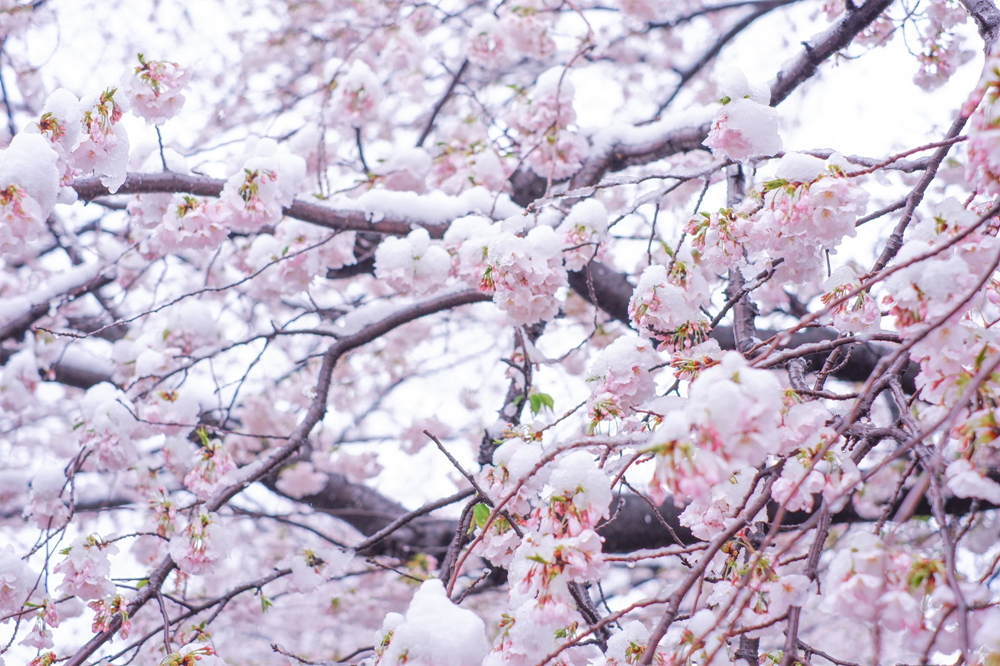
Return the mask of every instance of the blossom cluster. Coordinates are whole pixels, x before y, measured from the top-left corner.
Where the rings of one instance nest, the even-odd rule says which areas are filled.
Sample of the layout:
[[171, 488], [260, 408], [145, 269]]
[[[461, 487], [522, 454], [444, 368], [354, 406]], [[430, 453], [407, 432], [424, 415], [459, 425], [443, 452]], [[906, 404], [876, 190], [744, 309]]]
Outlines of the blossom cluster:
[[845, 164], [839, 156], [834, 156], [827, 162], [808, 155], [789, 153], [780, 160], [773, 179], [763, 187], [763, 206], [755, 215], [747, 234], [746, 248], [751, 253], [766, 252], [773, 258], [781, 257], [785, 260], [776, 279], [782, 282], [804, 283], [816, 278], [819, 272], [821, 252], [834, 249], [845, 239], [856, 235], [855, 222], [867, 203], [869, 194], [845, 175]]
[[607, 419], [623, 419], [635, 414], [635, 410], [653, 396], [655, 388], [650, 369], [656, 362], [656, 356], [650, 342], [630, 336], [621, 336], [598, 354], [588, 373], [588, 379], [593, 385], [588, 403], [588, 416], [592, 432], [599, 423]]
[[774, 375], [766, 371], [750, 368], [740, 354], [730, 351], [722, 357], [720, 363], [703, 371], [691, 385], [689, 399], [682, 410], [668, 412], [650, 440], [649, 450], [656, 455], [654, 475], [648, 488], [652, 496], [661, 503], [668, 492], [678, 504], [693, 500], [708, 500], [715, 486], [745, 467], [754, 467], [779, 450], [779, 433], [784, 405], [781, 387]]
[[151, 124], [162, 124], [175, 115], [183, 105], [185, 100], [183, 92], [187, 85], [191, 75], [190, 71], [173, 62], [148, 60], [141, 52], [137, 57], [139, 63], [131, 73], [125, 72], [122, 77], [122, 90], [131, 102], [131, 110]]
[[731, 69], [721, 83], [721, 104], [704, 144], [717, 156], [725, 157], [736, 162], [747, 163], [756, 157], [770, 156], [782, 151], [782, 142], [778, 132], [778, 114], [770, 105], [770, 91], [765, 84], [750, 84], [741, 71]]
[[508, 610], [504, 615], [491, 654], [484, 664], [531, 664], [535, 655], [551, 652], [564, 639], [572, 637], [585, 623], [569, 586], [596, 579], [603, 570], [602, 538], [594, 531], [599, 521], [608, 517], [611, 499], [610, 480], [604, 471], [595, 466], [593, 455], [584, 451], [575, 451], [559, 456], [544, 477], [545, 493], [541, 495], [536, 491], [530, 501], [535, 506], [524, 522], [525, 538], [517, 545], [508, 568], [510, 580]]
[[560, 306], [555, 294], [567, 285], [567, 277], [562, 254], [563, 244], [552, 227], [539, 226], [531, 229], [524, 238], [508, 232], [502, 232], [492, 237], [488, 246], [486, 270], [480, 284], [480, 290], [495, 292], [494, 303], [507, 314], [510, 321], [516, 325], [530, 324], [554, 318]]
[[503, 5], [496, 14], [485, 13], [478, 16], [471, 26], [466, 36], [467, 52], [471, 61], [482, 67], [490, 69], [502, 69], [512, 64], [522, 56], [544, 61], [555, 52], [555, 43], [552, 37], [553, 19], [551, 13], [545, 11], [552, 3], [546, 0], [527, 0], [512, 6]]
[[535, 173], [550, 180], [561, 180], [567, 178], [579, 169], [588, 151], [588, 143], [583, 137], [569, 128], [577, 120], [573, 104], [574, 88], [563, 68], [553, 68], [539, 76], [533, 89], [517, 108], [505, 116], [505, 121], [525, 138], [524, 159]]
[[[994, 367], [1000, 348], [991, 324], [1000, 314], [1000, 299], [994, 298], [995, 268], [1000, 258], [1000, 246], [995, 225], [951, 197], [934, 206], [934, 214], [913, 225], [892, 266], [896, 271], [886, 279], [884, 301], [895, 320], [895, 328], [912, 339], [909, 357], [921, 367], [915, 381], [925, 405], [918, 414], [921, 422], [932, 422], [955, 407], [966, 394], [971, 380], [987, 367]], [[944, 450], [947, 467], [947, 486], [956, 496], [1000, 500], [1000, 486], [984, 473], [995, 453], [997, 432], [995, 406], [1000, 398], [995, 382], [987, 380], [976, 386], [976, 398], [951, 429]]]
[[966, 103], [962, 113], [969, 117], [967, 133], [968, 138], [966, 176], [975, 186], [978, 193], [990, 196], [1000, 193], [1000, 107], [1000, 54], [991, 54], [987, 59], [977, 88]]
[[659, 341], [658, 349], [672, 351], [691, 347], [703, 341], [708, 332], [707, 322], [700, 310], [709, 302], [709, 290], [707, 281], [696, 264], [689, 249], [684, 247], [671, 258], [670, 266], [654, 264], [644, 270], [629, 302], [629, 316], [643, 337]]
[[444, 139], [438, 144], [428, 182], [447, 194], [456, 194], [470, 187], [483, 187], [494, 192], [502, 191], [506, 187], [510, 169], [494, 146], [483, 123], [475, 117], [469, 117], [458, 121], [448, 128]]
[[26, 244], [38, 238], [46, 229], [45, 224], [56, 202], [71, 203], [77, 195], [69, 187], [76, 176], [93, 172], [113, 194], [124, 184], [130, 149], [129, 138], [120, 122], [124, 113], [130, 109], [148, 119], [162, 122], [176, 113], [183, 101], [182, 91], [189, 75], [176, 64], [147, 61], [140, 55], [140, 64], [131, 80], [126, 72], [124, 87], [113, 87], [80, 99], [64, 89], [55, 90], [45, 101], [38, 121], [29, 124], [0, 154], [0, 254], [20, 258]]
[[376, 276], [385, 281], [393, 288], [403, 293], [424, 294], [438, 289], [447, 277], [452, 266], [452, 258], [442, 245], [432, 243], [428, 231], [423, 228], [417, 228], [404, 238], [387, 238], [376, 248]]
[[915, 83], [925, 90], [934, 90], [947, 82], [958, 67], [972, 59], [975, 51], [963, 49], [964, 36], [953, 28], [967, 21], [969, 14], [958, 0], [931, 0], [925, 11], [927, 23], [924, 29], [923, 40], [923, 49], [918, 55], [919, 70], [914, 78]]

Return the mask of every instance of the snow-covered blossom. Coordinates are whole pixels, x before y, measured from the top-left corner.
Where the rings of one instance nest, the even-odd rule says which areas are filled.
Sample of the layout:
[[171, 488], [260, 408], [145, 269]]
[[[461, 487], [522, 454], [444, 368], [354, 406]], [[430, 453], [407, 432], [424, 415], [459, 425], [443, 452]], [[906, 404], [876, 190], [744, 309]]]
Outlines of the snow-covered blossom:
[[71, 162], [73, 167], [83, 172], [94, 172], [111, 193], [115, 193], [125, 181], [130, 148], [127, 134], [119, 122], [124, 111], [128, 111], [126, 98], [115, 88], [109, 88], [100, 94], [85, 98], [82, 102], [84, 135], [82, 140], [72, 153]]
[[[71, 156], [81, 134], [83, 113], [80, 100], [72, 93], [64, 89], [57, 89], [48, 96], [42, 108], [42, 112], [38, 121], [30, 124], [25, 128], [24, 133], [39, 134], [46, 138], [58, 157], [56, 165], [60, 175], [60, 185], [67, 186], [80, 171], [71, 163]], [[64, 195], [68, 190], [62, 189], [59, 195]]]
[[63, 551], [67, 558], [55, 565], [54, 572], [64, 574], [63, 582], [58, 587], [60, 592], [86, 600], [98, 599], [115, 594], [116, 586], [109, 578], [111, 569], [108, 555], [117, 553], [119, 548], [95, 535], [82, 535]]
[[589, 146], [586, 139], [575, 133], [565, 129], [558, 129], [547, 132], [543, 139], [525, 159], [534, 172], [546, 178], [554, 180], [560, 180], [568, 178], [579, 170], [588, 153]]
[[62, 491], [67, 482], [65, 474], [59, 465], [45, 464], [39, 470], [31, 481], [31, 488], [28, 505], [25, 509], [25, 516], [31, 518], [38, 528], [47, 529], [61, 526], [70, 513], [68, 507], [62, 498]]
[[470, 61], [479, 66], [489, 69], [500, 69], [512, 63], [516, 56], [516, 52], [511, 47], [511, 35], [505, 30], [505, 26], [492, 13], [485, 13], [478, 16], [471, 25], [466, 36], [467, 52]]
[[670, 266], [652, 265], [644, 270], [629, 302], [629, 317], [643, 336], [659, 341], [658, 349], [671, 351], [700, 343], [707, 334], [707, 322], [699, 309], [709, 302], [708, 285], [687, 249], [683, 247]]
[[610, 418], [625, 418], [647, 400], [653, 396], [655, 385], [649, 370], [656, 362], [657, 358], [650, 342], [626, 335], [616, 339], [597, 356], [588, 374], [588, 380], [594, 383], [588, 403], [588, 414], [592, 430], [600, 421]]
[[555, 464], [548, 482], [550, 492], [547, 503], [540, 509], [540, 530], [561, 536], [575, 537], [596, 527], [600, 519], [608, 517], [611, 498], [610, 480], [607, 475], [596, 467], [592, 455], [584, 451], [575, 451], [560, 457]]
[[788, 152], [779, 162], [774, 179], [764, 184], [763, 204], [745, 232], [747, 249], [752, 252], [767, 252], [772, 258], [781, 257], [785, 260], [774, 277], [804, 283], [819, 275], [821, 251], [834, 249], [846, 238], [856, 236], [855, 223], [867, 204], [869, 194], [844, 175], [842, 157], [835, 155], [827, 162], [808, 155]]
[[517, 130], [524, 138], [525, 161], [539, 176], [556, 180], [566, 179], [579, 169], [589, 149], [587, 141], [568, 127], [575, 122], [576, 115], [573, 105], [574, 88], [563, 68], [553, 68], [542, 74], [528, 96], [512, 111], [505, 116], [505, 121]]
[[435, 186], [447, 194], [456, 194], [471, 187], [481, 186], [493, 192], [500, 192], [507, 186], [508, 169], [493, 145], [487, 130], [481, 121], [472, 116], [438, 129], [438, 133], [442, 135], [429, 180]]
[[690, 220], [685, 227], [685, 232], [689, 237], [695, 259], [707, 272], [722, 273], [736, 266], [743, 259], [742, 239], [742, 226], [737, 219], [739, 211], [727, 208], [714, 213], [703, 212], [697, 217]]
[[451, 274], [473, 287], [478, 287], [486, 267], [489, 239], [493, 232], [491, 219], [479, 215], [468, 215], [454, 220], [445, 233], [443, 239], [444, 246], [452, 256]]
[[447, 250], [439, 244], [431, 241], [428, 231], [421, 227], [414, 230], [404, 238], [387, 238], [377, 247], [375, 255], [375, 267], [376, 277], [385, 281], [394, 288], [403, 293], [426, 294], [441, 288], [451, 269], [452, 259]]
[[166, 655], [160, 662], [160, 666], [226, 666], [226, 662], [217, 655], [213, 647], [197, 643], [190, 643], [180, 648], [177, 652]]
[[44, 138], [38, 135], [24, 133], [16, 135], [9, 146], [0, 152], [0, 256], [6, 254], [18, 259], [22, 254], [26, 243], [36, 239], [46, 232], [45, 223], [54, 206], [59, 185], [60, 173], [57, 167], [58, 154]]
[[552, 13], [541, 11], [546, 9], [546, 0], [521, 0], [515, 4], [502, 4], [497, 12], [500, 22], [502, 31], [509, 38], [512, 53], [519, 57], [528, 57], [540, 60], [546, 59], [555, 52], [555, 43], [550, 33], [552, 25]]
[[184, 573], [197, 575], [211, 572], [217, 561], [227, 556], [231, 545], [229, 531], [211, 514], [203, 512], [193, 516], [184, 530], [176, 534], [170, 539], [169, 548], [170, 555]]
[[386, 189], [397, 191], [410, 191], [421, 193], [426, 192], [426, 180], [432, 169], [432, 159], [429, 153], [422, 148], [400, 148], [374, 169], [376, 175], [380, 177], [382, 183]]
[[774, 449], [783, 406], [781, 387], [775, 375], [768, 371], [751, 368], [738, 352], [726, 352], [719, 364], [703, 371], [690, 388], [690, 401], [704, 428], [711, 431], [727, 456], [745, 461], [754, 466]]
[[[634, 620], [623, 626], [621, 630], [614, 633], [608, 640], [605, 666], [635, 666], [646, 650], [649, 636], [649, 631], [640, 621]], [[658, 648], [651, 663], [655, 666], [667, 666], [666, 656], [662, 648]]]
[[90, 447], [96, 452], [98, 465], [102, 469], [117, 470], [129, 468], [137, 461], [138, 453], [132, 435], [140, 425], [134, 415], [136, 409], [124, 393], [108, 382], [103, 382], [88, 389], [81, 403], [81, 419], [77, 434], [82, 446]]
[[567, 270], [578, 271], [592, 260], [601, 257], [608, 234], [608, 212], [604, 205], [593, 197], [575, 205], [556, 230], [562, 237], [565, 245], [564, 259]]
[[722, 105], [715, 118], [704, 144], [711, 149], [714, 155], [725, 157], [734, 161], [746, 163], [757, 157], [773, 155], [782, 150], [782, 142], [778, 132], [778, 114], [770, 105], [770, 91], [765, 84], [750, 84], [741, 71], [731, 70], [721, 83]]
[[159, 125], [176, 115], [185, 102], [183, 91], [190, 77], [190, 72], [176, 63], [164, 61], [147, 60], [140, 52], [137, 57], [139, 64], [131, 71], [127, 71], [123, 74], [121, 82], [123, 92], [130, 101], [132, 112], [145, 119], [147, 123]]
[[29, 405], [34, 395], [35, 390], [41, 381], [41, 377], [39, 373], [38, 362], [32, 349], [26, 347], [9, 357], [0, 371], [0, 408], [13, 412], [20, 411]]
[[319, 551], [307, 549], [290, 556], [283, 564], [291, 569], [291, 574], [288, 580], [288, 586], [290, 590], [301, 593], [308, 593], [313, 591], [331, 577], [340, 575], [354, 558], [354, 551]]
[[34, 587], [37, 577], [25, 563], [19, 558], [11, 545], [7, 544], [0, 548], [0, 618], [21, 610], [22, 604], [28, 600], [29, 593]]
[[479, 666], [489, 650], [483, 621], [474, 613], [454, 605], [448, 597], [440, 580], [432, 579], [424, 582], [414, 595], [404, 617], [394, 613], [385, 619], [382, 630], [376, 634], [376, 656], [371, 663], [393, 666], [402, 662], [412, 666]]
[[750, 368], [740, 353], [727, 352], [718, 364], [703, 371], [691, 385], [689, 401], [676, 411], [670, 410], [650, 439], [649, 450], [656, 454], [656, 464], [649, 491], [661, 502], [667, 492], [673, 493], [678, 504], [689, 498], [707, 501], [714, 486], [737, 470], [758, 465], [770, 454], [778, 452], [779, 434], [783, 405], [781, 387], [774, 375], [767, 371]]
[[487, 259], [488, 265], [480, 284], [481, 291], [495, 291], [494, 302], [506, 314], [513, 325], [524, 325], [552, 319], [559, 312], [559, 301], [556, 297], [556, 292], [567, 285], [567, 277], [562, 258], [562, 244], [552, 227], [540, 226], [534, 228], [523, 238], [507, 232], [496, 234], [489, 242]]
[[149, 242], [152, 248], [162, 254], [176, 253], [186, 249], [216, 249], [229, 235], [229, 211], [217, 200], [201, 200], [193, 196], [181, 194], [175, 194]]
[[230, 214], [229, 225], [231, 229], [244, 232], [257, 232], [264, 225], [277, 223], [283, 215], [283, 208], [291, 204], [299, 190], [305, 177], [306, 168], [304, 159], [281, 150], [276, 142], [270, 139], [263, 139], [256, 144], [253, 155], [244, 162], [242, 169], [227, 180], [219, 200], [227, 207]]
[[484, 486], [492, 497], [498, 498], [504, 497], [521, 484], [519, 492], [506, 504], [509, 514], [526, 516], [530, 510], [529, 498], [541, 491], [551, 472], [551, 468], [543, 468], [529, 478], [529, 474], [536, 470], [542, 458], [543, 451], [539, 443], [517, 437], [511, 437], [498, 447], [493, 454], [493, 465], [485, 467], [482, 473]]
[[687, 349], [676, 350], [672, 355], [668, 365], [674, 370], [676, 380], [688, 380], [697, 377], [700, 372], [713, 365], [722, 358], [723, 353], [717, 341], [713, 339], [709, 339], [699, 344]]
[[356, 128], [374, 117], [382, 96], [382, 88], [369, 65], [359, 59], [353, 59], [346, 72], [334, 80], [330, 109], [332, 118], [335, 123]]

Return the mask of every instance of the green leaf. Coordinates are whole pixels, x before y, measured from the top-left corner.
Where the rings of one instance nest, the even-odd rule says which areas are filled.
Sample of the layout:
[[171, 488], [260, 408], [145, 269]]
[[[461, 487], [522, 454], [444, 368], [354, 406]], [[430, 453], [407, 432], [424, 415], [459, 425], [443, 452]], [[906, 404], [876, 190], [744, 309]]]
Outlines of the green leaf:
[[148, 585], [149, 581], [148, 579], [141, 579], [137, 584], [135, 589], [139, 590], [143, 588], [147, 585]]
[[473, 508], [473, 520], [476, 527], [483, 528], [490, 515], [490, 510], [485, 503], [478, 503]]
[[537, 416], [543, 407], [547, 408], [551, 411], [554, 406], [554, 400], [550, 395], [543, 393], [534, 393], [529, 396], [530, 409], [533, 415]]
[[775, 179], [764, 183], [763, 190], [765, 193], [775, 189], [779, 189], [788, 185], [789, 181], [782, 179]]

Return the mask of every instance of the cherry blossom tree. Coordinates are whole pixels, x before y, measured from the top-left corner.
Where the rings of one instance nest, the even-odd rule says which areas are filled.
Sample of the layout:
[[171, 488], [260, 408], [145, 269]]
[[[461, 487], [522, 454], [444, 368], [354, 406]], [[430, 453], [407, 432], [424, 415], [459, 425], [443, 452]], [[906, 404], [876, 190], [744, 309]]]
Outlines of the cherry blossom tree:
[[0, 144], [0, 666], [287, 664], [443, 665], [1000, 664], [1000, 50], [1000, 12], [991, 0], [309, 0], [265, 3], [0, 0], [0, 81], [7, 121]]

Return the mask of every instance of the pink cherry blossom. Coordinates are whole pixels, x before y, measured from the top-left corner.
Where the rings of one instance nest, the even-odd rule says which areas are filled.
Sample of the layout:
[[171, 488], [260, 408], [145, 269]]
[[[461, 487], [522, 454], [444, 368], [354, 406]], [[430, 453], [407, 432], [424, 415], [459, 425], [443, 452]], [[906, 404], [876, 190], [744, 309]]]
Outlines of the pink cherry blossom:
[[148, 123], [159, 125], [176, 115], [185, 102], [183, 91], [190, 77], [190, 71], [174, 62], [147, 60], [141, 52], [138, 56], [139, 65], [135, 66], [132, 72], [126, 71], [122, 78], [122, 89], [130, 102], [132, 112], [145, 119]]

